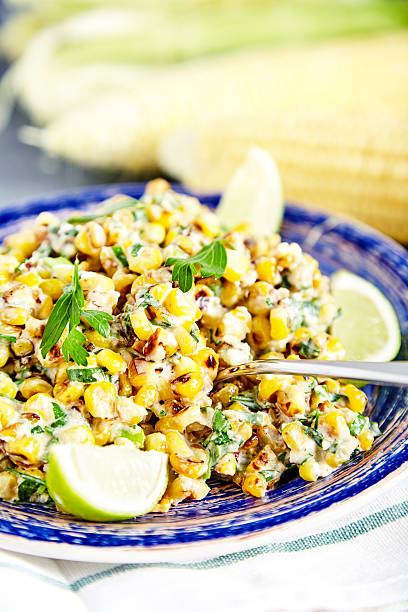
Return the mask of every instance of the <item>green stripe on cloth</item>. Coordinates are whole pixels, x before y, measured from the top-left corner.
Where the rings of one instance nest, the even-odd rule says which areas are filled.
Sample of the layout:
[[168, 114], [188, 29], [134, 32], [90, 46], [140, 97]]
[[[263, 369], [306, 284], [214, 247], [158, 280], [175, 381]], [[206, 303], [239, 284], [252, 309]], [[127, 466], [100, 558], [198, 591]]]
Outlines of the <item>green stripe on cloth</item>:
[[200, 570], [227, 566], [262, 555], [270, 553], [292, 553], [349, 541], [357, 537], [408, 516], [408, 500], [406, 500], [344, 526], [337, 529], [312, 535], [286, 542], [278, 542], [253, 548], [240, 552], [219, 556], [209, 560], [189, 563], [175, 563], [167, 562], [123, 564], [89, 575], [74, 581], [70, 585], [71, 590], [78, 591], [95, 582], [136, 569], [155, 568], [180, 568]]

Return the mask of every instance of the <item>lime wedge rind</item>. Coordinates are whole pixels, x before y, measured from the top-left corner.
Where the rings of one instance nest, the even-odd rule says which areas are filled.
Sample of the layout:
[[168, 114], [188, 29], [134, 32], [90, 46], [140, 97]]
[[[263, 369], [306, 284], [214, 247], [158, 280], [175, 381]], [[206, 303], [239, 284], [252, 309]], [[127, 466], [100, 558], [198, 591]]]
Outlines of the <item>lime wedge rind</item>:
[[94, 521], [110, 521], [123, 520], [144, 514], [152, 510], [165, 491], [168, 480], [167, 455], [156, 451], [140, 451], [136, 448], [115, 446], [101, 447], [69, 444], [71, 445], [56, 445], [50, 450], [46, 483], [51, 496], [64, 511], [84, 519]]

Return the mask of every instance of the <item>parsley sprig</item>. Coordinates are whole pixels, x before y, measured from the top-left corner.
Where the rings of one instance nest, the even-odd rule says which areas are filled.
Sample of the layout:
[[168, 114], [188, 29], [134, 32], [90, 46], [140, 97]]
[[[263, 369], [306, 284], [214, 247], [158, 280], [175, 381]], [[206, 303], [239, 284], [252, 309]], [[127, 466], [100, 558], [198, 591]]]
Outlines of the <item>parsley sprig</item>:
[[109, 321], [113, 320], [112, 316], [102, 311], [83, 309], [85, 301], [82, 289], [79, 282], [78, 262], [75, 262], [73, 278], [71, 285], [65, 288], [63, 293], [56, 303], [47, 322], [40, 347], [43, 359], [58, 341], [68, 324], [69, 333], [62, 344], [61, 348], [64, 358], [68, 362], [70, 358], [80, 365], [87, 365], [88, 352], [83, 345], [87, 338], [78, 328], [81, 316], [97, 331], [106, 338], [109, 333]]
[[186, 292], [190, 290], [193, 284], [194, 275], [199, 273], [203, 277], [208, 277], [212, 276], [216, 279], [220, 278], [224, 272], [227, 264], [227, 255], [225, 247], [221, 240], [217, 239], [202, 248], [199, 252], [192, 256], [187, 258], [169, 257], [164, 264], [168, 266], [174, 265], [172, 276], [172, 282], [177, 281], [182, 292]]

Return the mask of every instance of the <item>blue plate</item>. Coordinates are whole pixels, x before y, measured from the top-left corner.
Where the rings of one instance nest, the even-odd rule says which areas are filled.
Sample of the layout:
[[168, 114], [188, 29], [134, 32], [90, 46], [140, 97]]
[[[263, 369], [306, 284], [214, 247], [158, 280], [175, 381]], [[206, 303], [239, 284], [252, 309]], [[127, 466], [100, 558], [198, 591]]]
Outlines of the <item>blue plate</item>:
[[[132, 520], [114, 524], [85, 522], [49, 509], [31, 505], [17, 505], [0, 501], [0, 547], [45, 556], [79, 560], [106, 561], [143, 561], [192, 558], [215, 551], [223, 553], [234, 548], [243, 548], [276, 528], [283, 529], [295, 521], [332, 507], [340, 502], [348, 501], [401, 470], [408, 457], [408, 390], [371, 387], [367, 390], [370, 398], [368, 411], [372, 419], [378, 421], [383, 432], [368, 452], [361, 454], [329, 476], [314, 483], [309, 483], [297, 478], [268, 493], [262, 500], [245, 496], [235, 485], [213, 480], [211, 493], [203, 500], [184, 502], [166, 514], [151, 514]], [[345, 268], [373, 282], [391, 301], [397, 313], [404, 340], [408, 331], [408, 260], [406, 251], [396, 243], [365, 226], [297, 205], [287, 204], [282, 229], [283, 240], [299, 242], [303, 248], [318, 260], [324, 273], [329, 274], [340, 268]], [[56, 211], [66, 216], [69, 209], [85, 207], [120, 192], [139, 197], [144, 187], [135, 183], [80, 190], [9, 207], [0, 211], [0, 239], [15, 231], [44, 210]], [[200, 201], [212, 207], [217, 205], [219, 196], [203, 196]]]

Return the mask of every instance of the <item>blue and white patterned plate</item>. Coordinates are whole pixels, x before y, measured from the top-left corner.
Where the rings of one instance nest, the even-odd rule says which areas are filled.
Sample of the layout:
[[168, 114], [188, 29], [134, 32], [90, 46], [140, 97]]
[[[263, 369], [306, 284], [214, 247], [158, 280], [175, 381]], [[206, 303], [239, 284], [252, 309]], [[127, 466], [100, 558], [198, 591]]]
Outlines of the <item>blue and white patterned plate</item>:
[[[298, 478], [280, 486], [261, 500], [244, 496], [237, 486], [213, 480], [211, 492], [203, 501], [184, 502], [164, 515], [156, 513], [115, 524], [85, 522], [46, 508], [30, 505], [17, 505], [0, 501], [0, 546], [7, 549], [51, 557], [79, 560], [122, 562], [127, 561], [184, 560], [247, 547], [266, 536], [273, 529], [283, 530], [297, 521], [331, 509], [340, 502], [351, 502], [360, 493], [381, 489], [390, 476], [400, 473], [408, 459], [408, 391], [396, 388], [372, 388], [368, 390], [370, 401], [368, 410], [372, 419], [378, 421], [383, 432], [370, 450], [316, 483], [308, 483]], [[323, 271], [328, 275], [340, 268], [345, 268], [366, 278], [378, 286], [391, 301], [397, 313], [404, 340], [408, 334], [408, 253], [397, 244], [365, 226], [290, 203], [286, 208], [282, 231], [283, 240], [300, 242], [301, 246], [318, 260]], [[143, 185], [125, 184], [86, 189], [9, 207], [0, 211], [0, 240], [45, 209], [63, 215], [69, 209], [83, 207], [102, 200], [116, 193], [124, 193], [137, 197], [143, 192]], [[200, 201], [210, 206], [217, 206], [218, 196], [205, 196]]]

